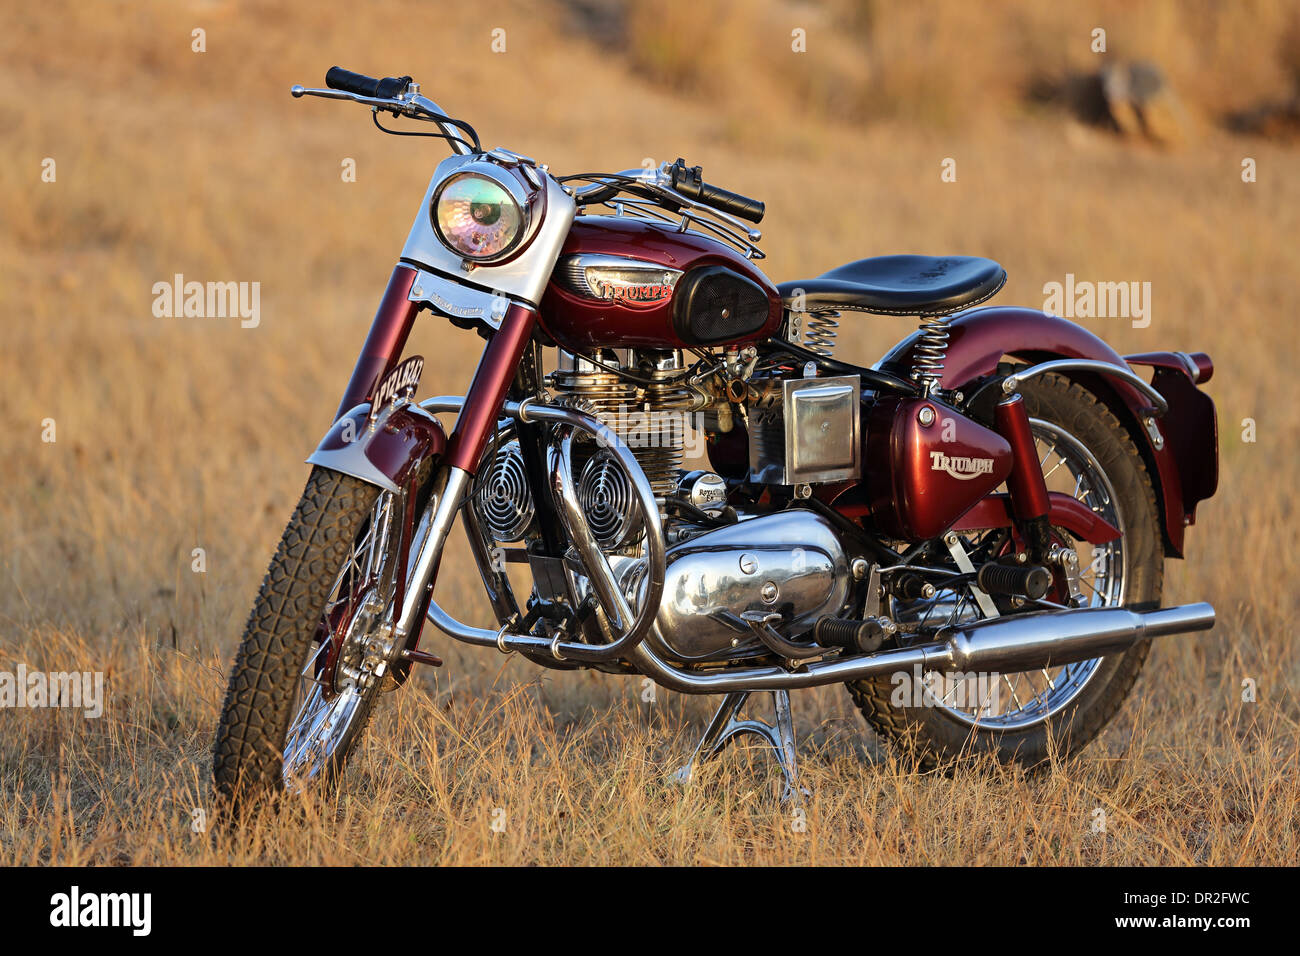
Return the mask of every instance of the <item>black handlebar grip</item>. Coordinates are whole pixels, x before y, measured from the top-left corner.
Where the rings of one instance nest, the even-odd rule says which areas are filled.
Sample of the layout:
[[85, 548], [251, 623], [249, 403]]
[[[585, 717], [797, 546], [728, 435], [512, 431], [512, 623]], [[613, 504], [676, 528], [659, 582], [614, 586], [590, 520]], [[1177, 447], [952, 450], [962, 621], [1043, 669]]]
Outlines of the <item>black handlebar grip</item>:
[[680, 157], [670, 168], [674, 188], [683, 195], [756, 224], [761, 221], [765, 213], [765, 203], [706, 183], [702, 179], [701, 166], [687, 167]]
[[364, 96], [372, 97], [376, 96], [379, 80], [368, 76], [351, 72], [335, 65], [326, 72], [325, 82], [328, 87]]
[[765, 212], [765, 202], [704, 183], [700, 192], [699, 199], [709, 205], [756, 224], [763, 219]]
[[393, 98], [405, 92], [413, 78], [409, 76], [378, 79], [346, 70], [340, 67], [334, 66], [327, 71], [325, 80], [327, 87], [371, 98]]

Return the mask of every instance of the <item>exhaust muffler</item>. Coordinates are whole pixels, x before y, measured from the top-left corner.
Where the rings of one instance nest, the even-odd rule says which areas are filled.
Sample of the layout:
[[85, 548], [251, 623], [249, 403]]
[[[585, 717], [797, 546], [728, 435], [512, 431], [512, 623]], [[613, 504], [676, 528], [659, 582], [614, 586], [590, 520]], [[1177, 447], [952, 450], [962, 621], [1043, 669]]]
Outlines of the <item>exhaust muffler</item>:
[[682, 693], [707, 694], [792, 689], [858, 680], [914, 670], [950, 672], [1011, 673], [1067, 664], [1125, 651], [1140, 640], [1209, 629], [1216, 621], [1213, 607], [1203, 602], [1144, 612], [1112, 607], [1036, 612], [985, 620], [941, 632], [939, 641], [888, 650], [865, 656], [844, 657], [802, 665], [793, 671], [777, 667], [752, 668], [722, 673], [678, 670], [664, 662], [644, 643], [635, 648], [629, 658], [639, 671], [663, 686]]
[[945, 632], [943, 644], [952, 670], [988, 672], [1016, 672], [1069, 664], [1127, 650], [1140, 640], [1209, 629], [1216, 623], [1213, 606], [1203, 602], [1144, 612], [1115, 607], [1032, 613], [982, 621]]

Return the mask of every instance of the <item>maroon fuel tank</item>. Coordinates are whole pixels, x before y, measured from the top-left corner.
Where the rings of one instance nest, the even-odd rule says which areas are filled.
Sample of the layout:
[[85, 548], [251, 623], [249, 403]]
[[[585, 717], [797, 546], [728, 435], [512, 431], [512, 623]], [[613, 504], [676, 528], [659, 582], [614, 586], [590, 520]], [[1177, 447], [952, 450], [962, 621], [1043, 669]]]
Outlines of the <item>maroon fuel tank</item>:
[[541, 304], [540, 327], [553, 341], [569, 350], [586, 353], [599, 348], [675, 348], [704, 345], [726, 345], [763, 339], [775, 333], [781, 324], [782, 302], [777, 289], [751, 262], [725, 244], [695, 233], [679, 232], [672, 226], [621, 216], [581, 216], [574, 221]]
[[866, 419], [867, 486], [871, 516], [882, 530], [903, 540], [918, 541], [936, 537], [1005, 480], [1012, 469], [1012, 447], [997, 433], [932, 399], [885, 398], [876, 402]]

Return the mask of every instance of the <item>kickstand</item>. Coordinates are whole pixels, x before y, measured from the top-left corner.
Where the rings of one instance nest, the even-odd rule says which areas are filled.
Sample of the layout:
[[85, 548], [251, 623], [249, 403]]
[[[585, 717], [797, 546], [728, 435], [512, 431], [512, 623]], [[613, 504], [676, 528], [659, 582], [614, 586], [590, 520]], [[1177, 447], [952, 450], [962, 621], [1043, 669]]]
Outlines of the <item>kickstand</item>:
[[793, 726], [788, 692], [784, 690], [771, 691], [775, 713], [775, 725], [759, 720], [738, 718], [739, 711], [751, 692], [739, 692], [728, 694], [711, 720], [689, 763], [670, 776], [672, 781], [684, 784], [690, 783], [697, 767], [715, 756], [739, 735], [749, 733], [762, 737], [770, 746], [784, 777], [784, 784], [781, 803], [800, 802], [802, 797], [811, 795], [810, 791], [799, 785]]

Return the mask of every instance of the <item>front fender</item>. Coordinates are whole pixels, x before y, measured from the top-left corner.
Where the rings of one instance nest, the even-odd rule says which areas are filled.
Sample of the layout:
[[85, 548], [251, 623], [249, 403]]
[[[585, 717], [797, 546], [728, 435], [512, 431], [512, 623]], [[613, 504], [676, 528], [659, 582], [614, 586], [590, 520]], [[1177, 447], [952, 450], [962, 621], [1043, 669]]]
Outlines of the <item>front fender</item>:
[[[1150, 403], [1131, 385], [1103, 375], [1066, 372], [1100, 398], [1128, 429], [1151, 474], [1160, 507], [1167, 555], [1183, 557], [1185, 526], [1194, 522], [1196, 504], [1213, 494], [1218, 482], [1217, 421], [1212, 400], [1195, 385], [1208, 379], [1211, 367], [1207, 356], [1184, 357], [1176, 353], [1151, 353], [1132, 357], [1130, 363], [1156, 366], [1153, 385], [1168, 401], [1171, 408], [1152, 433], [1144, 423]], [[1125, 368], [1125, 360], [1093, 332], [1065, 319], [1034, 309], [996, 306], [974, 309], [956, 316], [949, 325], [950, 335], [941, 383], [945, 389], [957, 389], [995, 373], [1005, 356], [1032, 363], [1060, 357], [1099, 360]], [[903, 339], [876, 366], [904, 376], [910, 371], [920, 332]]]
[[429, 458], [441, 456], [446, 446], [446, 434], [438, 418], [416, 405], [410, 403], [382, 411], [376, 423], [370, 421], [370, 402], [364, 402], [347, 411], [333, 425], [306, 462], [343, 473], [391, 492], [396, 492], [407, 483], [418, 467]]

